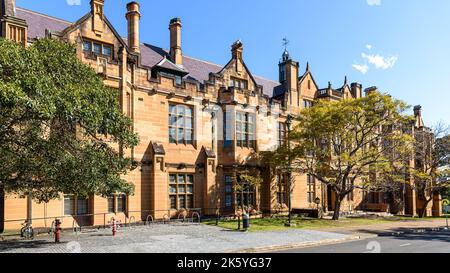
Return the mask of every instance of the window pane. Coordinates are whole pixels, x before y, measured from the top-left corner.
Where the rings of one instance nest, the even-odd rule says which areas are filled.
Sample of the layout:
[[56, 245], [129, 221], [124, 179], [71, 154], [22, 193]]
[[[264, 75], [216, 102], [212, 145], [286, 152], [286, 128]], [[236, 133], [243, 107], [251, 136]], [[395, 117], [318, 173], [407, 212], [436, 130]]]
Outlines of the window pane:
[[77, 200], [77, 215], [84, 215], [88, 214], [88, 200], [89, 199], [79, 198]]
[[188, 193], [192, 194], [193, 192], [193, 185], [187, 185], [187, 193]]
[[176, 122], [176, 126], [180, 128], [183, 128], [185, 125], [185, 121], [183, 116], [178, 116]]
[[178, 129], [178, 134], [177, 139], [178, 143], [183, 143], [185, 138], [184, 133], [184, 129], [180, 128], [182, 129]]
[[189, 209], [193, 208], [194, 207], [193, 200], [193, 196], [191, 195], [189, 195], [185, 198], [187, 198], [186, 201], [186, 208]]
[[90, 41], [84, 41], [83, 44], [83, 51], [87, 52], [91, 52], [92, 48], [91, 47], [92, 45]]
[[175, 185], [170, 185], [170, 193], [172, 194], [176, 194], [177, 193], [177, 189]]
[[107, 46], [103, 46], [103, 55], [110, 57], [111, 55], [111, 47]]
[[193, 117], [193, 109], [190, 107], [186, 107], [186, 111], [185, 115], [191, 117]]
[[191, 130], [186, 130], [186, 144], [192, 144], [193, 142], [193, 131]]
[[176, 184], [176, 175], [171, 175], [173, 174], [169, 175], [169, 183], [172, 184]]
[[94, 50], [93, 50], [95, 54], [100, 55], [102, 52], [102, 45], [100, 44], [94, 43]]
[[176, 143], [176, 129], [174, 128], [169, 128], [169, 139], [170, 143]]
[[170, 106], [169, 104], [169, 113], [174, 114], [176, 114], [176, 105], [171, 104]]
[[183, 194], [182, 196], [178, 196], [179, 206], [180, 210], [182, 208], [186, 208], [185, 196]]
[[193, 124], [192, 118], [187, 117], [185, 121], [186, 123], [185, 122], [185, 127], [191, 129], [192, 127], [192, 122]]
[[185, 189], [185, 185], [184, 184], [182, 185], [179, 184], [178, 187], [178, 193], [182, 193], [182, 194], [186, 193]]
[[176, 126], [177, 116], [173, 115], [169, 115], [169, 126]]
[[178, 175], [178, 184], [184, 184], [185, 182], [185, 176], [183, 175]]
[[230, 195], [226, 195], [225, 202], [225, 206], [229, 208], [230, 207], [232, 206], [232, 196]]
[[193, 184], [193, 180], [194, 182], [193, 177], [192, 175], [188, 175], [186, 176], [187, 180], [186, 183], [191, 184]]
[[185, 106], [183, 105], [178, 105], [177, 108], [178, 115], [183, 116], [185, 115]]
[[118, 212], [125, 212], [126, 210], [126, 195], [119, 195], [117, 201], [118, 199], [118, 209], [117, 207]]
[[170, 198], [170, 205], [171, 209], [175, 209], [177, 208], [176, 205], [176, 197], [175, 195], [171, 195]]
[[65, 195], [64, 198], [64, 214], [67, 215], [73, 215], [74, 213], [74, 196], [70, 195]]
[[110, 198], [109, 196], [107, 200], [108, 204], [108, 213], [114, 213], [115, 211], [114, 205], [114, 201], [115, 197], [114, 196], [110, 196]]

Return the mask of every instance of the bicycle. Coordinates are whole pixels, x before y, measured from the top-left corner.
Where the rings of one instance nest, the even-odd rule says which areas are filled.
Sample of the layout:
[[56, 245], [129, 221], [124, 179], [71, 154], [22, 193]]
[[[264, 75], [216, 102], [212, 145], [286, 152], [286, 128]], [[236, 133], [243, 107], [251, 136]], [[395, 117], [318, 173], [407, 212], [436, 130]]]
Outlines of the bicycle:
[[31, 224], [28, 223], [28, 221], [25, 221], [22, 225], [23, 227], [21, 229], [21, 237], [27, 239], [33, 239], [34, 237], [34, 230]]

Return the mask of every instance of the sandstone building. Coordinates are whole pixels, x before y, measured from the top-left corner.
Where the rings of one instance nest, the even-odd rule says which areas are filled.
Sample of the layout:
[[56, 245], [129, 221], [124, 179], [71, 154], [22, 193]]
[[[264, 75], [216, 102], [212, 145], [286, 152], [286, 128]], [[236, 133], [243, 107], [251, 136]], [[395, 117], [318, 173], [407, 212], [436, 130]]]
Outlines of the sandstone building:
[[[304, 108], [313, 106], [315, 100], [328, 99], [358, 98], [363, 96], [362, 85], [345, 81], [340, 88], [330, 86], [323, 88], [318, 87], [308, 64], [303, 72], [286, 50], [279, 63], [279, 79], [271, 80], [253, 75], [244, 60], [244, 47], [242, 41], [236, 41], [231, 47], [230, 61], [223, 66], [184, 55], [182, 49], [182, 23], [179, 17], [169, 21], [170, 49], [166, 50], [140, 41], [140, 4], [136, 2], [127, 3], [125, 16], [128, 24], [128, 34], [126, 38], [121, 37], [104, 13], [105, 0], [91, 0], [91, 10], [76, 22], [71, 22], [17, 7], [14, 0], [2, 0], [0, 8], [1, 24], [1, 36], [19, 42], [25, 46], [42, 37], [53, 37], [75, 44], [78, 58], [93, 68], [104, 78], [104, 83], [118, 90], [121, 110], [133, 120], [133, 130], [140, 135], [141, 143], [128, 153], [140, 165], [124, 178], [135, 185], [135, 196], [116, 195], [106, 198], [93, 196], [86, 200], [70, 195], [61, 194], [61, 198], [45, 204], [28, 203], [26, 198], [9, 195], [0, 198], [0, 229], [18, 227], [27, 217], [27, 206], [32, 206], [33, 226], [48, 227], [55, 217], [62, 217], [64, 227], [70, 227], [76, 223], [80, 225], [105, 225], [113, 215], [127, 222], [147, 219], [148, 215], [157, 218], [175, 215], [182, 207], [206, 215], [214, 215], [219, 208], [222, 214], [232, 213], [239, 204], [249, 205], [262, 212], [269, 213], [286, 207], [287, 199], [286, 174], [263, 172], [264, 182], [260, 188], [244, 187], [242, 193], [236, 193], [233, 185], [239, 182], [239, 171], [258, 167], [252, 159], [254, 152], [272, 150], [282, 144], [287, 133], [286, 120], [289, 115], [294, 115]], [[320, 198], [320, 206], [329, 211], [333, 210], [333, 194], [307, 174], [295, 174], [292, 202], [293, 208], [300, 210], [317, 210], [316, 198]], [[356, 192], [342, 204], [343, 211], [365, 210], [388, 211], [389, 205], [384, 193]], [[403, 192], [407, 205], [401, 213], [415, 216], [417, 195], [411, 188]], [[429, 214], [437, 214], [438, 208], [429, 206]], [[423, 129], [424, 125], [418, 122], [414, 128]]]

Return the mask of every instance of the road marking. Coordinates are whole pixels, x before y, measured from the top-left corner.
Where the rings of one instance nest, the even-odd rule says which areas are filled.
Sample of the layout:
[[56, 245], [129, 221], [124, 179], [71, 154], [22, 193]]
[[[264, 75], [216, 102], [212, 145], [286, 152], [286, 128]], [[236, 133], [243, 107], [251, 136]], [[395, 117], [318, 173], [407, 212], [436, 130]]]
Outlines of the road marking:
[[413, 244], [410, 243], [406, 244], [400, 245], [400, 247], [404, 247], [412, 245]]

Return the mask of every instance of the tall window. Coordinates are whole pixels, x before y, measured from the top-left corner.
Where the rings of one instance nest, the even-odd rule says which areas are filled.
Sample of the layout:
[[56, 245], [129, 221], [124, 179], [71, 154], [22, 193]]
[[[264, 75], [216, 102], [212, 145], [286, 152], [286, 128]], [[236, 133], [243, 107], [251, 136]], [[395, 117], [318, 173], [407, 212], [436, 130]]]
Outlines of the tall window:
[[312, 175], [308, 174], [307, 177], [307, 199], [308, 203], [314, 203], [315, 201], [315, 179]]
[[108, 209], [108, 213], [115, 213], [115, 196], [109, 196], [107, 199]]
[[181, 144], [193, 144], [193, 136], [194, 132], [193, 125], [193, 108], [185, 105], [169, 104], [169, 139], [170, 143]]
[[277, 203], [280, 204], [288, 204], [287, 195], [288, 183], [288, 176], [285, 174], [279, 174], [276, 176], [277, 194]]
[[74, 195], [64, 195], [64, 214], [67, 215], [84, 215], [89, 214], [89, 199], [87, 198], [77, 197]]
[[250, 184], [246, 182], [241, 180], [239, 176], [237, 178], [237, 182], [239, 186], [237, 188], [235, 198], [236, 202], [236, 206], [239, 207], [245, 206], [248, 207], [253, 207], [255, 204], [255, 196], [254, 187], [250, 185]]
[[255, 148], [255, 119], [254, 115], [249, 113], [237, 112], [236, 115], [236, 144], [238, 147]]
[[126, 206], [127, 196], [124, 194], [122, 194], [117, 196], [117, 212], [121, 212], [122, 213], [126, 212]]
[[190, 209], [194, 207], [194, 195], [193, 197], [194, 189], [194, 182], [193, 175], [183, 174], [169, 174], [169, 190], [170, 208], [178, 210], [179, 209]]
[[284, 146], [286, 139], [286, 124], [281, 122], [278, 122], [277, 125], [277, 137], [278, 145], [279, 147]]
[[73, 195], [64, 195], [64, 215], [74, 215], [75, 213], [75, 196]]
[[232, 201], [233, 187], [233, 183], [232, 176], [228, 175], [226, 175], [224, 176], [225, 188], [225, 207], [227, 208], [231, 208], [232, 206]]
[[89, 199], [85, 198], [83, 198], [79, 197], [78, 199], [77, 197], [77, 215], [84, 215], [89, 214]]

